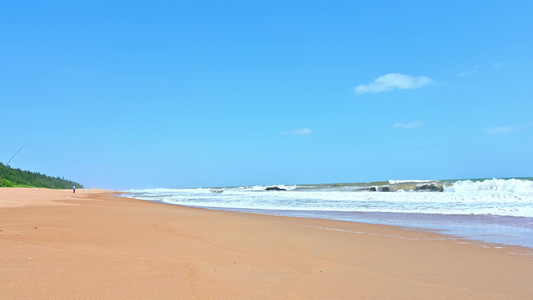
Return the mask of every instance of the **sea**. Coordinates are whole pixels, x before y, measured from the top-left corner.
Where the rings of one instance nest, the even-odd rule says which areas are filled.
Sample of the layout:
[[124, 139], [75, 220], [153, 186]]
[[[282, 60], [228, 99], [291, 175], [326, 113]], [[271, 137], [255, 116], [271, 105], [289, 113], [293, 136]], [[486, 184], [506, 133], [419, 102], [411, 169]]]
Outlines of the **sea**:
[[376, 182], [321, 184], [220, 187], [176, 189], [167, 188], [127, 190], [123, 197], [133, 198], [178, 205], [218, 210], [233, 211], [295, 217], [315, 218], [397, 226], [409, 229], [433, 231], [466, 241], [479, 242], [486, 244], [516, 246], [526, 248], [533, 254], [533, 178], [484, 179], [452, 180], [393, 180]]

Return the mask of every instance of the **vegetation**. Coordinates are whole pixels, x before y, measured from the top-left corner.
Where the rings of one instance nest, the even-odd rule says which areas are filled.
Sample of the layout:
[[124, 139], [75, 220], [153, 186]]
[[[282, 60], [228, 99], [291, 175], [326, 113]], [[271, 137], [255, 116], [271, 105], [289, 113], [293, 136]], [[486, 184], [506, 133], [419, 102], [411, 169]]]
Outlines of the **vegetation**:
[[79, 189], [84, 187], [79, 183], [62, 178], [49, 176], [42, 174], [18, 169], [14, 169], [1, 163], [0, 164], [0, 187], [37, 187], [46, 188], [65, 189], [69, 189], [75, 186]]

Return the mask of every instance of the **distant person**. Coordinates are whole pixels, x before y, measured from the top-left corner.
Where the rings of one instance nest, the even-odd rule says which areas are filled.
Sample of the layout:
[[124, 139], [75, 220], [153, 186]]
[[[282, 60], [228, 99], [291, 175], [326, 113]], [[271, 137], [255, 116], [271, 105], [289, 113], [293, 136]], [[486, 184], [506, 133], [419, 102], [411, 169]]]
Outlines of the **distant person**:
[[75, 193], [76, 188], [77, 187], [73, 186], [73, 193]]

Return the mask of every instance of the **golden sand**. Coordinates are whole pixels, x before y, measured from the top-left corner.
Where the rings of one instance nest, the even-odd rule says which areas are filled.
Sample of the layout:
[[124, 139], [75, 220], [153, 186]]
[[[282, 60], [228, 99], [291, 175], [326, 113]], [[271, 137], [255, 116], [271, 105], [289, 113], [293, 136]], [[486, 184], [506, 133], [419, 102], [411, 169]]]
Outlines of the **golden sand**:
[[533, 258], [511, 253], [519, 250], [510, 248], [485, 248], [475, 244], [466, 244], [432, 233], [403, 230], [394, 227], [325, 220], [267, 216], [189, 208], [109, 196], [113, 192], [104, 190], [79, 191], [14, 188], [0, 189], [0, 299], [533, 299]]

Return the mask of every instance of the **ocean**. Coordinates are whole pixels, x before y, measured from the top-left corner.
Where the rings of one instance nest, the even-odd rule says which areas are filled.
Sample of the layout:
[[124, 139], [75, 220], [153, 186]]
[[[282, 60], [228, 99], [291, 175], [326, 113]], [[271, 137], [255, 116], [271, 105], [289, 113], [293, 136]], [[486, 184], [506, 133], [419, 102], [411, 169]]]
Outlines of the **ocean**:
[[533, 250], [533, 178], [509, 178], [505, 179], [443, 180], [392, 180], [381, 182], [326, 184], [228, 187], [184, 189], [169, 189], [163, 188], [125, 191], [124, 197], [202, 208], [297, 217], [317, 218], [388, 225], [432, 231], [467, 240], [493, 244], [498, 244], [525, 247]]

